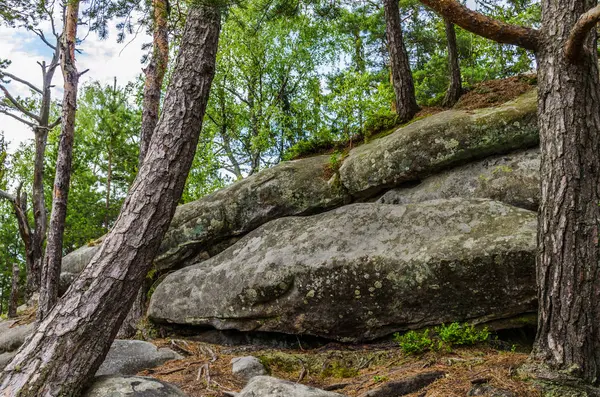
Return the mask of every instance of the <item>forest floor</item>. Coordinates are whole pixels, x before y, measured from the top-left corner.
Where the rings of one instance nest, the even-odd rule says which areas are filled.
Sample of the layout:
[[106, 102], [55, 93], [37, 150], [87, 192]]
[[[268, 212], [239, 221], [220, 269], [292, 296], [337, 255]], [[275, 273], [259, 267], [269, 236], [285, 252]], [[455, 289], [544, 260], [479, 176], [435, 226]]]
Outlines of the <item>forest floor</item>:
[[458, 109], [471, 110], [495, 106], [504, 103], [517, 97], [533, 89], [537, 83], [537, 79], [535, 74], [528, 74], [497, 80], [492, 80], [483, 82], [476, 85], [470, 89], [461, 97], [459, 101], [453, 108]]
[[153, 377], [178, 385], [189, 397], [214, 397], [227, 396], [226, 392], [237, 392], [243, 388], [244, 382], [233, 375], [230, 360], [235, 357], [252, 355], [260, 359], [272, 376], [340, 393], [351, 397], [358, 396], [385, 383], [435, 371], [442, 371], [445, 375], [428, 386], [407, 396], [414, 397], [465, 397], [475, 383], [485, 383], [500, 390], [511, 392], [516, 396], [523, 397], [541, 396], [541, 390], [518, 375], [516, 369], [528, 360], [527, 348], [500, 350], [493, 348], [489, 343], [470, 347], [455, 347], [450, 350], [429, 352], [419, 355], [405, 355], [394, 342], [362, 345], [346, 345], [331, 343], [315, 349], [276, 349], [253, 346], [221, 346], [180, 339], [159, 339], [154, 341], [158, 346], [167, 346], [185, 355], [184, 359], [171, 361], [157, 368], [139, 374]]

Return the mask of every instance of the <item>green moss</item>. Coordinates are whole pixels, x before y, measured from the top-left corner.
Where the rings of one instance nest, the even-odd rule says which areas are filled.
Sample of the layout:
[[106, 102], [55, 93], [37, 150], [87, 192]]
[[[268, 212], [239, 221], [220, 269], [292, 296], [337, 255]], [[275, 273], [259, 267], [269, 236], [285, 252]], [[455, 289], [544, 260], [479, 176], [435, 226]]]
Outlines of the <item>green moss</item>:
[[339, 361], [335, 361], [330, 364], [321, 372], [321, 376], [325, 377], [342, 378], [352, 378], [357, 376], [359, 372], [358, 368], [350, 367], [352, 366], [348, 366], [343, 362]]

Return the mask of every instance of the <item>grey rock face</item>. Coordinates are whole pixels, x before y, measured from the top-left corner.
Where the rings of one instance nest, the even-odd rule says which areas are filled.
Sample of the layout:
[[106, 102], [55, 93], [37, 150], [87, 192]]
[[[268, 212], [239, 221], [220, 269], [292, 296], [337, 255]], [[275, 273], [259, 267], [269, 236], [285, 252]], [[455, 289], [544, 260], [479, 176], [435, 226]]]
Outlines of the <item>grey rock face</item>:
[[353, 204], [322, 214], [306, 217], [288, 217], [271, 222], [250, 233], [224, 252], [202, 263], [172, 273], [158, 286], [151, 299], [149, 314], [153, 321], [193, 325], [211, 325], [218, 329], [251, 330], [313, 335], [344, 341], [370, 340], [401, 330], [419, 328], [444, 322], [499, 319], [534, 311], [536, 307], [535, 269], [536, 213], [484, 199], [448, 199], [398, 206], [375, 204]]
[[303, 385], [266, 376], [259, 376], [251, 379], [247, 386], [241, 391], [238, 397], [343, 397], [343, 395], [314, 388]]
[[10, 352], [0, 353], [0, 371], [11, 361], [16, 354], [16, 351], [14, 351]]
[[151, 343], [137, 340], [115, 340], [112, 345], [103, 363], [96, 373], [97, 376], [104, 375], [133, 375], [145, 369], [157, 367], [170, 360], [183, 358], [180, 355], [167, 348], [163, 348], [159, 349]]
[[245, 357], [236, 357], [231, 360], [232, 368], [232, 373], [237, 376], [243, 379], [248, 380], [256, 376], [267, 375], [267, 372], [260, 360], [253, 356], [247, 356]]
[[428, 200], [459, 197], [466, 198], [488, 198], [531, 210], [537, 210], [540, 198], [540, 154], [537, 148], [524, 151], [514, 152], [506, 155], [496, 156], [437, 174], [425, 179], [420, 185], [410, 188], [397, 188], [387, 192], [376, 202], [388, 204], [404, 204], [420, 202]]
[[[299, 160], [285, 162], [247, 178], [201, 199], [178, 207], [169, 229], [162, 242], [159, 255], [154, 262], [158, 269], [167, 269], [180, 267], [194, 263], [207, 256], [207, 252], [220, 243], [244, 234], [269, 221], [284, 216], [301, 215], [339, 206], [349, 199], [338, 184], [329, 181], [325, 176], [325, 170], [329, 160], [329, 156], [318, 156]], [[63, 258], [62, 272], [77, 274], [86, 266], [100, 247], [101, 237], [93, 247], [83, 247], [69, 254]], [[225, 249], [229, 244], [224, 244], [221, 249]]]
[[148, 377], [126, 376], [102, 376], [96, 378], [93, 384], [84, 395], [84, 397], [186, 397], [186, 395], [176, 387], [170, 384]]
[[19, 348], [23, 344], [25, 340], [32, 332], [34, 328], [34, 323], [23, 325], [15, 325], [15, 321], [8, 320], [0, 322], [0, 353], [13, 351]]
[[387, 188], [394, 187], [405, 182], [418, 180], [447, 168], [493, 155], [536, 146], [539, 141], [536, 112], [537, 106], [536, 91], [532, 91], [512, 101], [497, 107], [471, 111], [449, 110], [412, 123], [387, 136], [356, 148], [352, 150], [340, 169], [340, 178], [349, 193], [356, 197], [369, 197]]

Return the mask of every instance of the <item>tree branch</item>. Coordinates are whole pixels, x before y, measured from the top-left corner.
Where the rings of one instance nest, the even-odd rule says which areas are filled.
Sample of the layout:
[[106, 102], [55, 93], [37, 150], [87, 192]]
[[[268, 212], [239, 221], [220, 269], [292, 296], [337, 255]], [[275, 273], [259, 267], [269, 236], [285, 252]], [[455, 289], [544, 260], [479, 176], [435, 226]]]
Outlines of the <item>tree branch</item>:
[[2, 85], [0, 85], [0, 90], [2, 90], [3, 91], [5, 96], [14, 107], [28, 117], [38, 122], [40, 122], [40, 118], [26, 109], [17, 99], [12, 96], [6, 88]]
[[576, 61], [580, 57], [587, 35], [600, 19], [600, 5], [598, 5], [580, 16], [578, 20], [571, 30], [570, 35], [565, 45], [565, 52], [566, 58], [572, 62]]
[[0, 72], [0, 77], [6, 76], [7, 77], [13, 80], [21, 83], [28, 86], [29, 87], [35, 91], [41, 94], [43, 93], [42, 90], [37, 87], [31, 83], [27, 81], [9, 73], [5, 72]]
[[48, 126], [48, 130], [51, 130], [60, 124], [62, 119], [60, 118], [62, 117], [58, 117], [53, 123]]
[[33, 128], [36, 126], [35, 124], [30, 122], [11, 113], [3, 109], [0, 109], [0, 113], [4, 114], [13, 118], [20, 122], [24, 123], [25, 124], [31, 128]]
[[53, 50], [56, 50], [56, 47], [49, 42], [46, 38], [41, 29], [32, 29], [32, 33], [33, 32], [49, 47]]
[[16, 197], [10, 194], [9, 193], [2, 190], [0, 190], [0, 198], [3, 198], [8, 200], [13, 203], [14, 203], [17, 201]]
[[419, 0], [424, 4], [453, 23], [473, 33], [500, 43], [517, 45], [526, 49], [536, 51], [538, 47], [539, 37], [539, 30], [515, 25], [508, 24], [469, 9], [455, 0]]

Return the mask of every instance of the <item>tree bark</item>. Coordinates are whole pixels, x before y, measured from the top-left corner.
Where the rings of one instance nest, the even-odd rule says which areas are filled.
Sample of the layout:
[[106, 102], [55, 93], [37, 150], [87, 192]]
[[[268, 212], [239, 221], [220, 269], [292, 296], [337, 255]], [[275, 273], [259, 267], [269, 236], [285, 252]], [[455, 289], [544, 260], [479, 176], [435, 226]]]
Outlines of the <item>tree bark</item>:
[[454, 22], [482, 36], [536, 50], [538, 69], [538, 117], [541, 151], [541, 202], [539, 210], [537, 272], [538, 294], [538, 329], [532, 357], [553, 369], [562, 371], [558, 378], [568, 375], [578, 377], [589, 383], [598, 384], [600, 377], [600, 308], [597, 303], [600, 298], [600, 249], [599, 241], [600, 203], [600, 90], [596, 33], [583, 34], [597, 10], [585, 13], [595, 5], [595, 0], [542, 0], [542, 27], [540, 31], [507, 25], [469, 10], [454, 0], [438, 1], [420, 0]]
[[48, 314], [58, 299], [58, 291], [61, 262], [63, 253], [62, 249], [72, 163], [72, 155], [74, 136], [77, 94], [79, 75], [75, 63], [75, 50], [79, 8], [79, 0], [68, 0], [66, 9], [63, 36], [61, 42], [62, 49], [61, 66], [64, 84], [64, 92], [62, 104], [62, 121], [53, 193], [52, 209], [48, 234], [48, 239], [42, 269], [40, 295], [37, 317], [40, 321]]
[[384, 0], [384, 9], [389, 52], [393, 86], [396, 98], [395, 103], [396, 112], [400, 122], [406, 122], [412, 119], [419, 110], [416, 100], [413, 80], [408, 57], [403, 39], [398, 2], [398, 0]]
[[167, 0], [152, 0], [154, 19], [153, 44], [153, 52], [148, 66], [145, 70], [146, 79], [144, 87], [142, 115], [142, 124], [140, 144], [139, 165], [141, 166], [145, 157], [154, 131], [158, 121], [162, 86], [168, 64], [169, 50], [167, 16], [168, 18], [167, 4]]
[[600, 257], [598, 224], [600, 220], [600, 97], [595, 33], [585, 41], [585, 49], [576, 63], [571, 62], [564, 51], [570, 32], [578, 17], [590, 7], [590, 0], [546, 0], [542, 2], [543, 11], [542, 30], [544, 37], [537, 54], [538, 72], [539, 119], [542, 160], [541, 170], [542, 186], [538, 236], [537, 276], [539, 288], [538, 332], [533, 355], [553, 368], [567, 370], [573, 375], [579, 376], [588, 382], [597, 383], [600, 375]]
[[447, 18], [453, 23], [465, 29], [488, 39], [501, 43], [517, 45], [533, 51], [537, 50], [540, 37], [540, 32], [535, 29], [505, 23], [472, 10], [455, 0], [420, 0], [421, 3], [431, 8], [441, 16]]
[[164, 103], [164, 108], [151, 142], [147, 156], [125, 200], [119, 217], [97, 253], [59, 302], [42, 322], [0, 376], [0, 393], [25, 397], [76, 396], [85, 388], [101, 364], [149, 269], [171, 220], [180, 197], [194, 156], [214, 74], [220, 23], [220, 9], [195, 2], [190, 8], [175, 69]]
[[[161, 92], [164, 79], [168, 65], [169, 55], [168, 28], [168, 11], [167, 0], [152, 0], [154, 21], [153, 30], [153, 52], [148, 66], [145, 70], [146, 78], [144, 88], [142, 112], [142, 122], [138, 168], [140, 169], [146, 155], [155, 129], [159, 119]], [[123, 324], [118, 336], [122, 338], [133, 337], [137, 331], [137, 324], [144, 315], [146, 291], [143, 285], [132, 307]], [[109, 207], [108, 197], [110, 193], [107, 193], [107, 220]], [[105, 226], [108, 228], [108, 221]]]
[[123, 321], [117, 334], [117, 339], [125, 339], [134, 337], [137, 333], [140, 321], [141, 321], [145, 314], [146, 306], [146, 295], [147, 287], [145, 282], [139, 290], [127, 315]]
[[456, 36], [456, 32], [453, 23], [446, 18], [444, 18], [445, 30], [448, 46], [448, 62], [450, 82], [442, 104], [445, 107], [452, 107], [457, 103], [462, 94], [462, 83]]
[[19, 292], [19, 267], [16, 263], [12, 265], [12, 282], [10, 295], [9, 300], [7, 316], [9, 318], [15, 318], [17, 315], [17, 311]]

